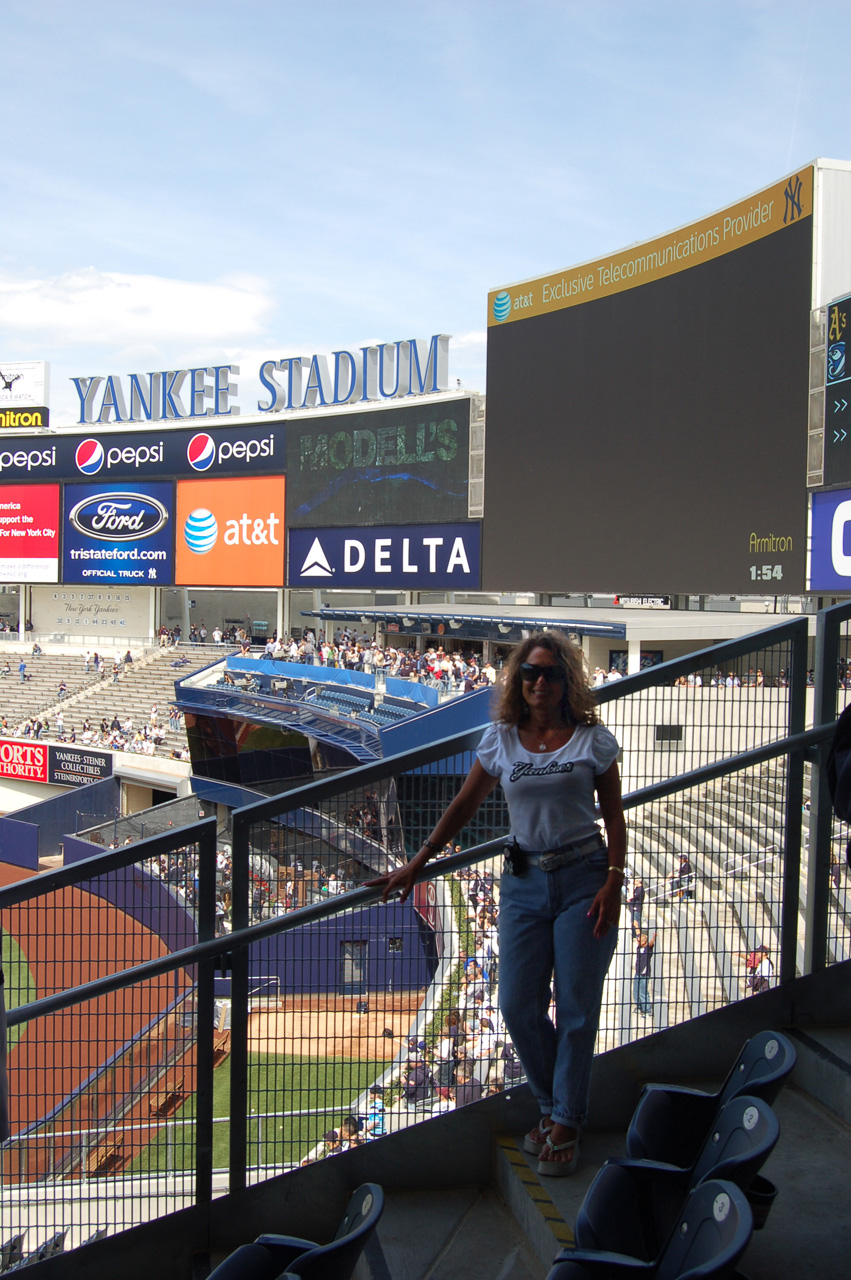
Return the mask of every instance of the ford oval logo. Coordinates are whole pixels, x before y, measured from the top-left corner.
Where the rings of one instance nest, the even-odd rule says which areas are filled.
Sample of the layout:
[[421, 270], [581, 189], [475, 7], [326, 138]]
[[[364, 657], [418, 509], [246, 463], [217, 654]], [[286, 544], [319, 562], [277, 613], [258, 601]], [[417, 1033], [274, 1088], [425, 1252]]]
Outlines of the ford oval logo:
[[95, 539], [113, 542], [131, 541], [151, 536], [165, 526], [169, 517], [166, 507], [154, 498], [134, 493], [114, 492], [91, 497], [76, 504], [70, 512], [69, 519], [75, 530]]

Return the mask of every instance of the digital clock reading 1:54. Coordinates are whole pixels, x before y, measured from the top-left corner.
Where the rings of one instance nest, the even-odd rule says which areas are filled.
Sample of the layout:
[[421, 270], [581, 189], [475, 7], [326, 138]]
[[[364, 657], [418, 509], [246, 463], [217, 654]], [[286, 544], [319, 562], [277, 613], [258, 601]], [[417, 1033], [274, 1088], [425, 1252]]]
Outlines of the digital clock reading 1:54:
[[773, 579], [780, 580], [783, 578], [783, 569], [781, 565], [750, 565], [750, 577], [752, 581], [768, 581]]

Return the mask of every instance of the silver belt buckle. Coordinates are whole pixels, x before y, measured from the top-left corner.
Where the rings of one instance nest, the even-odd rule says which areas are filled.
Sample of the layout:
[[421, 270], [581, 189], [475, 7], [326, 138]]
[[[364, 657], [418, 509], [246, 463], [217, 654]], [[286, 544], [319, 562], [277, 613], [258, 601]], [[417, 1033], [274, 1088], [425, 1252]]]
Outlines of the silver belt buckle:
[[566, 852], [559, 852], [541, 856], [538, 863], [539, 869], [546, 871], [550, 871], [564, 864], [568, 859]]

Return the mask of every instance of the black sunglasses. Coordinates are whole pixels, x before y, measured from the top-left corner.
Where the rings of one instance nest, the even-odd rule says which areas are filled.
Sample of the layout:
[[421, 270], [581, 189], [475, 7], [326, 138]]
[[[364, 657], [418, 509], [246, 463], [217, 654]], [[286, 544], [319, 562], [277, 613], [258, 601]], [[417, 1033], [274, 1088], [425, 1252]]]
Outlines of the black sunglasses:
[[522, 663], [520, 667], [521, 681], [526, 682], [536, 682], [541, 675], [548, 682], [559, 682], [565, 680], [565, 673], [558, 665], [544, 666], [527, 663]]

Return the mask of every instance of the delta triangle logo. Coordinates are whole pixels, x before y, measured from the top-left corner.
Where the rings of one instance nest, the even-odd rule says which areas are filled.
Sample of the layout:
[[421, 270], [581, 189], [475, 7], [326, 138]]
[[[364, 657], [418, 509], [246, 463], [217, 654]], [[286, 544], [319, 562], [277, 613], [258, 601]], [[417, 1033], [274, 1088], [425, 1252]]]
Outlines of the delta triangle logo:
[[311, 545], [300, 572], [300, 577], [333, 577], [333, 572], [318, 537], [316, 537]]

